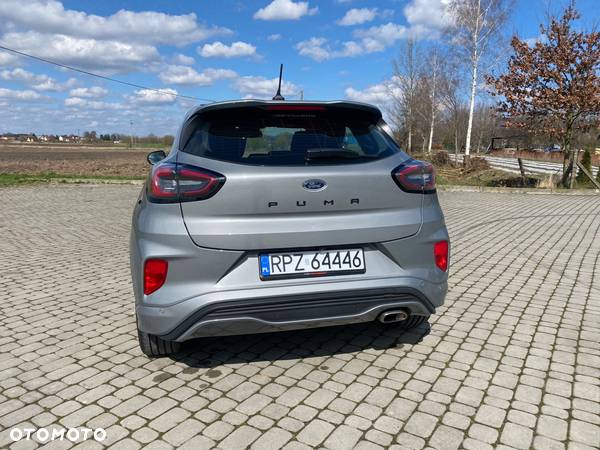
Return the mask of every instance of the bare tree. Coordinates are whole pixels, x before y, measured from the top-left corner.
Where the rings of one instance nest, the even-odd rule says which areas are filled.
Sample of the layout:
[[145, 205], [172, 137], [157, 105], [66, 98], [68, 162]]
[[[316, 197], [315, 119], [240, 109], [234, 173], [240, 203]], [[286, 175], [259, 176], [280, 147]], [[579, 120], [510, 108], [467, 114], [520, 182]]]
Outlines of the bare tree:
[[466, 107], [462, 99], [462, 81], [458, 69], [455, 65], [446, 65], [446, 69], [443, 77], [441, 77], [439, 84], [440, 101], [445, 114], [452, 130], [452, 138], [455, 155], [459, 153], [463, 136], [463, 130], [466, 124]]
[[469, 110], [465, 144], [465, 165], [468, 165], [471, 145], [474, 110], [480, 75], [481, 62], [489, 55], [493, 45], [499, 38], [499, 32], [506, 21], [511, 4], [511, 0], [452, 0], [448, 6], [455, 23], [452, 29], [453, 42], [458, 52], [467, 58], [470, 64], [470, 83]]
[[403, 123], [407, 133], [407, 151], [412, 152], [412, 144], [414, 121], [415, 94], [418, 87], [419, 65], [419, 61], [417, 45], [412, 37], [406, 40], [405, 44], [397, 58], [393, 62], [393, 66], [394, 76], [399, 86], [400, 97], [395, 99], [395, 108], [398, 115], [402, 117]]
[[494, 133], [497, 130], [498, 126], [497, 114], [493, 106], [488, 102], [476, 106], [474, 114], [473, 134], [476, 138], [474, 146], [476, 154], [480, 152], [482, 147], [487, 147], [486, 143], [489, 144]]

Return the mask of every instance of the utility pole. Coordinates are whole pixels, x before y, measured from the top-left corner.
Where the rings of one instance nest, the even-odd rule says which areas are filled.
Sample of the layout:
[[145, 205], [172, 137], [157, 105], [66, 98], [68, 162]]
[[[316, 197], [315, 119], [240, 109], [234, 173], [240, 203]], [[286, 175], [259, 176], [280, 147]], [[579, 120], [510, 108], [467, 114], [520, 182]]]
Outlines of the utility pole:
[[133, 121], [130, 120], [130, 148], [133, 148]]
[[302, 89], [300, 92], [300, 100], [303, 101], [304, 99], [304, 94]]

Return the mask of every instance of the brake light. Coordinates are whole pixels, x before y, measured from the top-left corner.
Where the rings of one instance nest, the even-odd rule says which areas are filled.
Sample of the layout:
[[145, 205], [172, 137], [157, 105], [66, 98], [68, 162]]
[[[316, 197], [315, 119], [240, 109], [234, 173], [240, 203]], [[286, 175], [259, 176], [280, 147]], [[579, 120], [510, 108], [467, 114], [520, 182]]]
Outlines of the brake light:
[[430, 194], [436, 192], [435, 175], [435, 171], [433, 166], [427, 162], [410, 159], [401, 165], [395, 168], [392, 172], [392, 177], [398, 186], [403, 190], [410, 193], [421, 193]]
[[324, 111], [327, 109], [321, 106], [299, 105], [270, 105], [266, 107], [267, 110], [284, 111]]
[[168, 270], [168, 261], [161, 259], [147, 259], [144, 264], [144, 294], [147, 295], [151, 294], [156, 291], [161, 287], [162, 287], [166, 279]]
[[225, 181], [224, 176], [215, 172], [184, 164], [163, 163], [155, 166], [151, 173], [148, 185], [148, 199], [153, 202], [158, 203], [170, 203], [188, 201], [203, 200], [212, 197], [221, 188]]
[[448, 268], [448, 250], [449, 248], [448, 241], [439, 241], [434, 244], [434, 254], [435, 264], [438, 268], [444, 272], [446, 272]]

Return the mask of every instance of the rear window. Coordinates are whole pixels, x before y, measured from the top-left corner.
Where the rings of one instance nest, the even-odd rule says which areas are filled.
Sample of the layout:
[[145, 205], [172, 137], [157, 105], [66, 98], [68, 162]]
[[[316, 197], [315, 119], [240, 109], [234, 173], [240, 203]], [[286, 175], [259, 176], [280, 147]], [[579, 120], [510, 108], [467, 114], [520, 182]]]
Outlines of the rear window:
[[337, 108], [305, 107], [305, 110], [283, 109], [279, 105], [277, 110], [270, 110], [266, 108], [250, 108], [228, 109], [205, 113], [193, 120], [184, 134], [187, 138], [183, 148], [184, 152], [207, 158], [244, 164], [257, 165], [295, 165], [359, 163], [384, 158], [400, 151], [396, 144], [379, 126], [379, 117], [367, 112]]

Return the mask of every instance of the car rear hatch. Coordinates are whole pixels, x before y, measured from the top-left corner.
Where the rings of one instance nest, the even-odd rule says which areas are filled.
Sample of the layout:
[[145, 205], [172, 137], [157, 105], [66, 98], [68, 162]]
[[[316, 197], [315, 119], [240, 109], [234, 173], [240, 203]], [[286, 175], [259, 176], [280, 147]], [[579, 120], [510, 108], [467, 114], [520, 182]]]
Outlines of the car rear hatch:
[[184, 221], [191, 237], [198, 246], [232, 250], [253, 250], [328, 247], [370, 243], [393, 240], [416, 234], [421, 226], [423, 194], [406, 192], [398, 186], [391, 175], [393, 169], [409, 159], [382, 130], [380, 111], [363, 105], [348, 103], [304, 103], [300, 104], [261, 102], [241, 103], [202, 110], [190, 119], [182, 129], [177, 164], [201, 168], [223, 176], [225, 181], [216, 194], [203, 200], [181, 202]]

